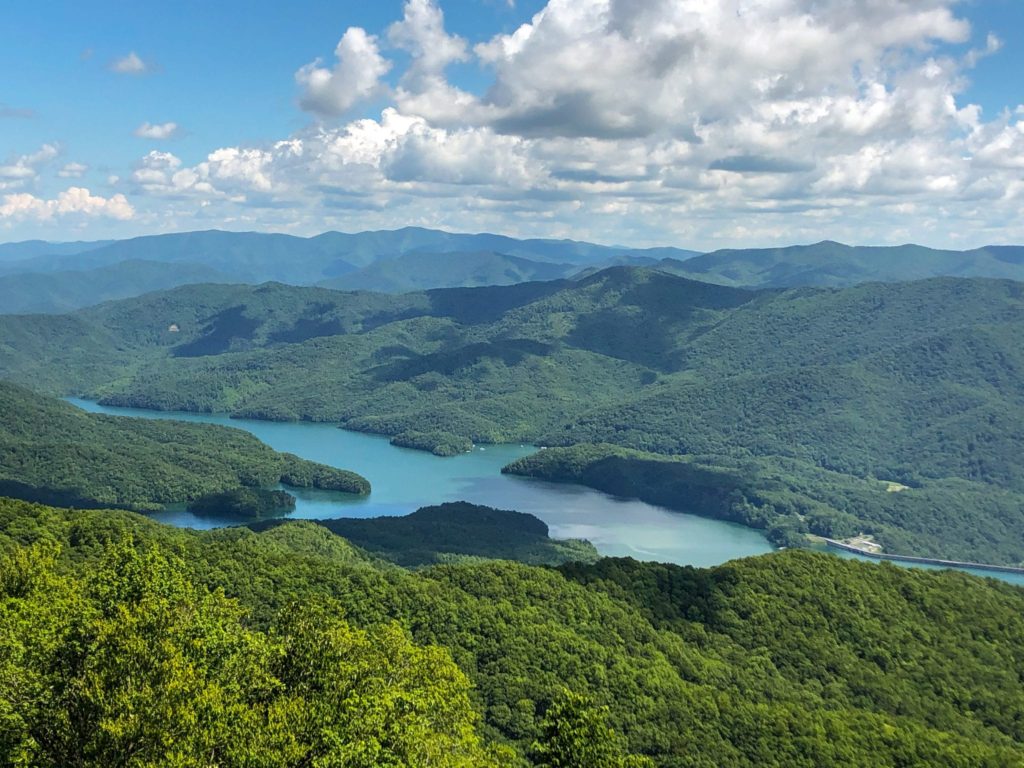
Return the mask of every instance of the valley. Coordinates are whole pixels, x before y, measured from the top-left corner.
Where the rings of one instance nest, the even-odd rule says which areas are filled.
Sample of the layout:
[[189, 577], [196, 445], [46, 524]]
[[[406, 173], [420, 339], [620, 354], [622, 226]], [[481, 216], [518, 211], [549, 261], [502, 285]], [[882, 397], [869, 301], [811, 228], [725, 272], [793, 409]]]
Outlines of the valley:
[[[1024, 356], [1017, 340], [1024, 329], [1024, 289], [1013, 281], [948, 278], [837, 289], [747, 290], [711, 285], [644, 268], [613, 267], [577, 281], [560, 280], [493, 287], [444, 289], [395, 295], [284, 286], [189, 286], [55, 316], [0, 316], [0, 375], [58, 395], [88, 396], [108, 405], [230, 415], [274, 421], [314, 421], [390, 436], [397, 444], [455, 454], [469, 444], [527, 443], [583, 451], [592, 463], [613, 452], [628, 481], [620, 493], [692, 511], [689, 501], [671, 499], [671, 474], [687, 463], [717, 477], [734, 495], [703, 506], [703, 515], [760, 528], [775, 545], [798, 546], [807, 534], [832, 538], [872, 534], [887, 552], [1009, 565], [1024, 562], [1024, 471], [1014, 458], [1024, 411], [1020, 382]], [[574, 469], [546, 477], [581, 483]], [[889, 494], [892, 482], [908, 489]]]
[[1024, 20], [1022, 0], [431, 0], [150, 2], [5, 3], [0, 96], [0, 768], [1024, 768]]
[[[332, 659], [367, 665], [344, 689], [352, 696], [398, 696], [405, 703], [399, 733], [409, 733], [409, 706], [437, 713], [436, 696], [451, 704], [443, 720], [422, 719], [417, 745], [472, 755], [473, 765], [529, 767], [567, 716], [595, 723], [585, 746], [602, 745], [612, 766], [923, 765], [1012, 767], [1019, 761], [1020, 573], [856, 562], [857, 552], [812, 552], [823, 538], [865, 537], [891, 553], [1014, 565], [1024, 559], [1024, 482], [1019, 464], [1024, 287], [1010, 280], [948, 278], [836, 288], [748, 289], [701, 282], [647, 267], [618, 265], [565, 278], [394, 294], [284, 285], [189, 284], [69, 312], [0, 315], [0, 484], [0, 552], [0, 703], [13, 711], [2, 739], [50, 755], [31, 733], [51, 733], [50, 711], [114, 713], [77, 698], [55, 704], [47, 692], [84, 677], [101, 657], [120, 681], [126, 659], [105, 627], [147, 649], [153, 676], [193, 687], [182, 712], [208, 691], [233, 691], [178, 743], [206, 743], [230, 765], [236, 749], [287, 751], [280, 740], [302, 739], [302, 751], [328, 750], [317, 735], [336, 728], [350, 745], [368, 709], [343, 710], [291, 673], [296, 663], [336, 681], [346, 674]], [[89, 637], [83, 671], [52, 671], [57, 656], [24, 643], [25, 637]], [[269, 726], [296, 700], [321, 724], [309, 734]], [[261, 653], [274, 654], [272, 697], [250, 692]], [[387, 669], [393, 657], [408, 674], [382, 684], [371, 670]], [[152, 628], [132, 623], [149, 615], [191, 617]], [[100, 762], [125, 748], [115, 740], [91, 747]], [[258, 655], [217, 645], [230, 636]], [[21, 703], [21, 689], [39, 690], [35, 704]]]
[[[419, 507], [444, 502], [462, 501], [532, 514], [547, 523], [553, 537], [587, 539], [604, 555], [699, 566], [716, 565], [735, 558], [765, 553], [773, 549], [758, 532], [736, 524], [668, 510], [636, 499], [616, 498], [586, 487], [529, 480], [500, 472], [504, 466], [536, 450], [528, 445], [488, 445], [451, 457], [437, 457], [427, 452], [395, 447], [384, 437], [338, 429], [334, 425], [303, 422], [270, 422], [221, 416], [109, 407], [73, 398], [72, 403], [90, 412], [154, 419], [173, 419], [245, 429], [271, 448], [313, 461], [348, 466], [369, 481], [372, 491], [364, 496], [299, 488], [286, 489], [296, 497], [296, 508], [287, 519], [329, 520], [338, 518], [355, 519], [408, 515]], [[151, 519], [172, 525], [200, 529], [236, 524], [232, 519], [198, 518], [180, 506], [148, 514]]]

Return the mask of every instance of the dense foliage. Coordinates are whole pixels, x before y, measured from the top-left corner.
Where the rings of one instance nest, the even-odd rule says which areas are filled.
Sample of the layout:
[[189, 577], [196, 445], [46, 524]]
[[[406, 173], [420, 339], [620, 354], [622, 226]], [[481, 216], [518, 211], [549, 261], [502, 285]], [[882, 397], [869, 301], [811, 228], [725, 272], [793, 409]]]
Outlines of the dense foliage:
[[294, 509], [296, 504], [295, 497], [285, 491], [256, 488], [239, 488], [221, 492], [206, 494], [188, 503], [188, 511], [200, 517], [209, 517], [244, 522], [252, 522], [280, 516]]
[[442, 649], [417, 646], [394, 624], [360, 632], [338, 618], [336, 605], [294, 606], [281, 613], [265, 633], [248, 628], [237, 605], [222, 594], [191, 585], [179, 563], [153, 548], [142, 554], [127, 546], [110, 547], [101, 562], [72, 577], [56, 574], [43, 547], [16, 550], [0, 563], [0, 764], [44, 766], [268, 766], [327, 765], [375, 768], [382, 766], [440, 766], [474, 768], [499, 765], [480, 745], [467, 680]]
[[166, 503], [188, 501], [206, 494], [234, 490], [240, 486], [267, 487], [279, 484], [369, 493], [369, 482], [357, 475], [275, 451], [244, 431], [219, 426], [171, 421], [157, 421], [89, 414], [68, 404], [0, 381], [0, 481], [3, 495], [80, 507], [119, 506], [137, 509], [155, 509]]
[[[742, 473], [749, 500], [780, 489], [793, 503], [774, 503], [785, 540], [798, 539], [809, 515], [824, 522], [817, 529], [873, 533], [889, 551], [1005, 563], [1024, 561], [1024, 438], [1017, 426], [1024, 421], [1024, 285], [1007, 281], [940, 279], [892, 285], [869, 284], [841, 290], [797, 289], [781, 292], [753, 292], [701, 283], [643, 269], [613, 268], [582, 279], [489, 288], [440, 290], [394, 296], [284, 287], [194, 286], [59, 317], [0, 317], [0, 374], [54, 392], [98, 395], [111, 404], [230, 413], [272, 419], [310, 419], [395, 436], [398, 443], [447, 453], [473, 442], [531, 441], [555, 446], [600, 442], [670, 456], [700, 457], [701, 464]], [[887, 487], [912, 489], [884, 496], [876, 490]]]
[[441, 431], [426, 433], [414, 431], [407, 431], [394, 436], [390, 441], [393, 445], [421, 450], [428, 450], [438, 456], [452, 456], [472, 450], [473, 442], [467, 438]]
[[[187, 759], [193, 746], [225, 764], [277, 764], [304, 750], [345, 750], [351, 764], [426, 765], [422, 751], [440, 747], [444, 755], [482, 755], [473, 730], [474, 711], [480, 713], [483, 742], [515, 751], [494, 759], [503, 766], [570, 765], [644, 765], [696, 768], [937, 766], [1011, 768], [1024, 761], [1024, 590], [957, 572], [914, 571], [792, 550], [704, 570], [615, 559], [550, 569], [505, 562], [446, 564], [414, 572], [383, 566], [320, 526], [292, 521], [257, 534], [243, 527], [203, 532], [163, 527], [130, 512], [58, 510], [18, 501], [0, 501], [0, 644], [0, 726], [8, 763], [25, 752], [54, 765], [73, 743], [86, 764], [99, 764], [128, 743], [144, 750], [137, 761], [117, 764], [198, 764]], [[40, 565], [40, 553], [60, 552], [52, 568]]]
[[[315, 521], [319, 524], [363, 549], [404, 566], [415, 566], [477, 558], [507, 559], [536, 565], [559, 565], [571, 561], [594, 562], [600, 557], [595, 547], [588, 541], [549, 538], [548, 525], [532, 515], [461, 502], [454, 502], [420, 509], [405, 516], [362, 519], [344, 518]], [[255, 526], [255, 530], [265, 530], [267, 526]]]

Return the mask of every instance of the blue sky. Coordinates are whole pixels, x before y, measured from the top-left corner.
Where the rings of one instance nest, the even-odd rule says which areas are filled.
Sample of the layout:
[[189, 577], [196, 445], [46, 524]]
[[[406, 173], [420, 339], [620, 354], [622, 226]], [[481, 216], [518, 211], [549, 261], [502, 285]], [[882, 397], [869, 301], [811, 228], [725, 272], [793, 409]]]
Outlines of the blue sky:
[[[96, 2], [15, 3], [5, 8], [0, 63], [8, 74], [0, 83], [0, 240], [116, 237], [193, 228], [260, 229], [300, 233], [420, 225], [699, 248], [832, 239], [861, 242], [917, 241], [953, 247], [1024, 240], [1024, 77], [1024, 4], [1018, 0], [918, 0], [881, 4], [864, 0], [722, 0], [712, 3], [683, 0], [439, 0], [368, 2], [186, 2], [172, 4]], [[334, 50], [344, 38], [351, 54], [342, 62]]]
[[[7, 154], [29, 153], [43, 141], [60, 143], [67, 155], [87, 157], [116, 169], [127, 166], [151, 148], [146, 140], [133, 137], [132, 132], [141, 123], [175, 121], [184, 127], [172, 149], [186, 162], [199, 162], [212, 147], [263, 141], [285, 135], [307, 124], [311, 118], [296, 108], [295, 70], [318, 56], [329, 58], [343, 30], [354, 25], [378, 32], [403, 15], [400, 0], [302, 3], [259, 2], [185, 0], [175, 3], [78, 2], [18, 3], [6, 10], [0, 61], [6, 72], [19, 72], [0, 85], [0, 104], [35, 111], [36, 119], [0, 122], [0, 145]], [[443, 3], [449, 30], [473, 40], [484, 40], [501, 31], [511, 32], [544, 3], [461, 0]], [[111, 62], [132, 52], [154, 67], [153, 73], [140, 77], [117, 76], [108, 69]], [[453, 77], [469, 87], [486, 87], [487, 77], [477, 65], [453, 68]], [[362, 112], [372, 114], [371, 106], [362, 104]]]

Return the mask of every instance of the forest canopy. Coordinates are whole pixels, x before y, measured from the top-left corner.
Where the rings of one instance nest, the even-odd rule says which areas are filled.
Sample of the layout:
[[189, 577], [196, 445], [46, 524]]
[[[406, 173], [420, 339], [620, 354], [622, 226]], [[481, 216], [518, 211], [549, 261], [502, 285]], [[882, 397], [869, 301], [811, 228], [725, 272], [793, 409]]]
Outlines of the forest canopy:
[[[1024, 284], [1005, 280], [940, 278], [895, 284], [871, 283], [838, 289], [802, 288], [754, 291], [703, 283], [644, 268], [616, 267], [568, 280], [390, 295], [285, 286], [190, 286], [56, 316], [0, 316], [0, 376], [58, 394], [89, 395], [107, 404], [205, 412], [269, 419], [321, 421], [391, 436], [397, 444], [451, 455], [478, 443], [518, 441], [550, 446], [605, 444], [668, 457], [697, 457], [702, 465], [744, 474], [745, 498], [755, 507], [773, 506], [764, 523], [776, 541], [797, 544], [808, 530], [871, 534], [890, 552], [1009, 564], [1024, 562], [1024, 446], [1018, 424], [1024, 421]], [[909, 488], [887, 496], [871, 489]], [[747, 508], [737, 518], [757, 516]]]
[[243, 528], [197, 531], [164, 527], [128, 511], [69, 511], [8, 499], [0, 502], [0, 723], [7, 765], [23, 758], [56, 766], [72, 749], [96, 766], [130, 742], [157, 764], [192, 765], [189, 749], [224, 757], [222, 764], [283, 764], [301, 754], [340, 755], [360, 766], [393, 759], [395, 765], [541, 765], [574, 746], [573, 732], [597, 735], [583, 740], [608, 764], [698, 768], [926, 766], [1016, 768], [1024, 758], [1024, 589], [955, 572], [933, 572], [853, 562], [811, 552], [788, 551], [701, 569], [615, 559], [545, 568], [502, 561], [445, 564], [411, 572], [383, 562], [317, 525], [290, 521], [259, 533]]
[[242, 430], [213, 425], [88, 414], [70, 404], [0, 381], [0, 411], [5, 415], [0, 425], [0, 493], [8, 496], [80, 507], [115, 506], [143, 510], [160, 509], [164, 504], [194, 500], [206, 494], [232, 492], [241, 487], [266, 488], [282, 483], [293, 486], [323, 488], [359, 494], [369, 493], [369, 483], [358, 474], [311, 462], [291, 454], [277, 452]]

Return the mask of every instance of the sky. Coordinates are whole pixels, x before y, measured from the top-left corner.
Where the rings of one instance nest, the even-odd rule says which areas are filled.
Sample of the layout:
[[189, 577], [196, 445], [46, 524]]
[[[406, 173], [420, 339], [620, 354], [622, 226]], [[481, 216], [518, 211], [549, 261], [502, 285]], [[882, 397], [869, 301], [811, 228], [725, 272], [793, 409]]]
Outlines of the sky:
[[669, 245], [703, 250], [836, 240], [859, 244], [917, 243], [964, 249], [990, 243], [1024, 243], [1024, 0], [527, 0], [392, 0], [273, 3], [264, 0], [158, 3], [16, 1], [4, 5], [0, 36], [0, 241], [101, 239], [200, 229], [276, 231], [300, 234], [419, 226], [646, 246]]

